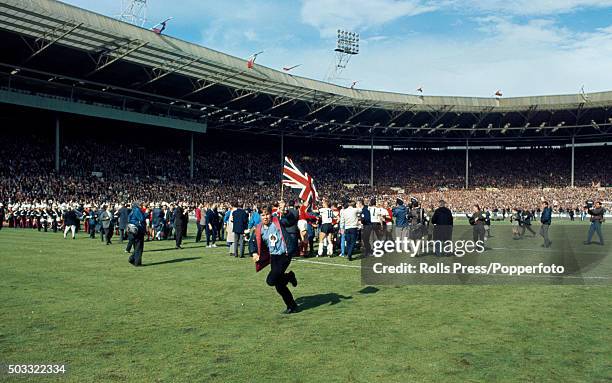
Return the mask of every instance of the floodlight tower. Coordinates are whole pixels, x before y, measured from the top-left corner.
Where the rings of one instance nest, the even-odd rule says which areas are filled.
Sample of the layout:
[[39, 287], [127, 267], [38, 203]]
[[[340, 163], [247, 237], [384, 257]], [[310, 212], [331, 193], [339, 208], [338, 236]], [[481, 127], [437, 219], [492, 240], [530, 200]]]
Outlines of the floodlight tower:
[[119, 15], [119, 19], [126, 22], [142, 27], [143, 27], [146, 21], [147, 0], [121, 0], [121, 14]]
[[337, 29], [337, 44], [335, 50], [335, 58], [333, 66], [329, 71], [326, 80], [332, 82], [338, 78], [341, 73], [347, 66], [352, 56], [359, 54], [359, 40], [360, 38], [358, 33]]

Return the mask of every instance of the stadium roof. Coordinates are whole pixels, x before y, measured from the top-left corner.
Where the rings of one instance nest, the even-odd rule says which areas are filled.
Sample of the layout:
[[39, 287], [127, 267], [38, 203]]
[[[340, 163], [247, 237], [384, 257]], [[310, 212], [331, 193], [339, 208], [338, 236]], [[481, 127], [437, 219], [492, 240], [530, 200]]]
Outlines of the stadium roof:
[[70, 99], [84, 97], [100, 102], [131, 103], [131, 108], [187, 120], [206, 120], [211, 128], [258, 132], [263, 134], [339, 138], [347, 140], [408, 141], [448, 140], [497, 141], [524, 139], [566, 139], [571, 136], [587, 139], [598, 139], [609, 134], [612, 123], [612, 92], [567, 95], [503, 98], [424, 96], [349, 88], [293, 75], [257, 65], [249, 70], [245, 60], [142, 28], [53, 0], [1, 0], [0, 5], [0, 37], [8, 43], [0, 61], [0, 71], [12, 89], [23, 87], [54, 95], [71, 82]]

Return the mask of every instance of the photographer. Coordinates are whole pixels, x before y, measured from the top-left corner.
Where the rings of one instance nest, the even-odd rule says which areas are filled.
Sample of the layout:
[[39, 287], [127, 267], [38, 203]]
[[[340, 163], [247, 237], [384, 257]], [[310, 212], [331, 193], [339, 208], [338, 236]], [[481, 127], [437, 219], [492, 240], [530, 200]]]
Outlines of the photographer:
[[591, 223], [588, 233], [588, 237], [584, 244], [587, 245], [591, 244], [591, 241], [594, 233], [598, 233], [597, 234], [600, 240], [599, 244], [603, 246], [604, 245], [604, 241], [601, 229], [601, 225], [604, 221], [605, 210], [602, 206], [601, 201], [597, 201], [594, 208], [588, 208], [587, 211], [589, 215], [591, 215], [590, 219]]
[[408, 219], [410, 226], [410, 239], [419, 239], [426, 235], [426, 228], [424, 225], [426, 221], [424, 211], [420, 206], [419, 208], [419, 203], [416, 198], [412, 197], [410, 207], [408, 214]]
[[471, 216], [470, 215], [466, 215], [469, 220], [470, 225], [472, 225], [473, 229], [473, 238], [474, 242], [481, 241], [483, 244], [485, 240], [485, 231], [484, 224], [485, 220], [479, 205], [475, 204], [472, 209], [473, 212]]

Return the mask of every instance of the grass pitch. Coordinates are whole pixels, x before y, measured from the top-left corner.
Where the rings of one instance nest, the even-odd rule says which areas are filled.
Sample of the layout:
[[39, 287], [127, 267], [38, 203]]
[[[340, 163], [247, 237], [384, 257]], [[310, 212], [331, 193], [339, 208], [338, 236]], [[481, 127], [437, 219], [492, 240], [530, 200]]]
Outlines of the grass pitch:
[[[612, 382], [612, 286], [361, 286], [359, 268], [337, 266], [349, 264], [342, 258], [316, 260], [325, 264], [294, 261], [291, 266], [301, 284], [292, 290], [304, 311], [287, 317], [279, 314], [284, 307], [275, 290], [264, 283], [267, 272], [255, 273], [251, 260], [230, 258], [226, 247], [210, 249], [188, 237], [184, 250], [175, 251], [173, 241], [146, 242], [142, 268], [132, 267], [117, 240], [109, 247], [80, 233], [77, 240], [65, 240], [58, 234], [4, 228], [0, 233], [0, 300], [0, 364], [68, 364], [68, 372], [62, 376], [9, 376], [2, 372], [0, 381], [131, 382], [541, 382]], [[498, 236], [490, 240], [490, 246], [501, 249], [517, 247], [511, 239]], [[586, 234], [586, 222], [579, 233]], [[585, 240], [576, 234], [575, 242]]]

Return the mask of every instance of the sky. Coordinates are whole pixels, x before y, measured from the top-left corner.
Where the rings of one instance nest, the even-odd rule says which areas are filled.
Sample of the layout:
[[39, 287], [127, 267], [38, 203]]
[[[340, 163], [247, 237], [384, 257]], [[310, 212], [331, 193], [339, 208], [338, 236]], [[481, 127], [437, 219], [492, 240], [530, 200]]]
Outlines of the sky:
[[[421, 86], [425, 95], [474, 96], [491, 97], [498, 89], [507, 97], [553, 94], [576, 94], [583, 86], [586, 93], [612, 90], [612, 0], [177, 0], [148, 0], [146, 26], [150, 27], [168, 17], [174, 17], [168, 24], [165, 34], [245, 59], [253, 53], [264, 51], [257, 59], [257, 64], [276, 69], [301, 64], [290, 73], [323, 81], [334, 65], [337, 28], [360, 33], [360, 51], [334, 81], [340, 85], [349, 86], [357, 80], [356, 88], [415, 94]], [[109, 16], [120, 15], [121, 0], [64, 0], [64, 2]]]

